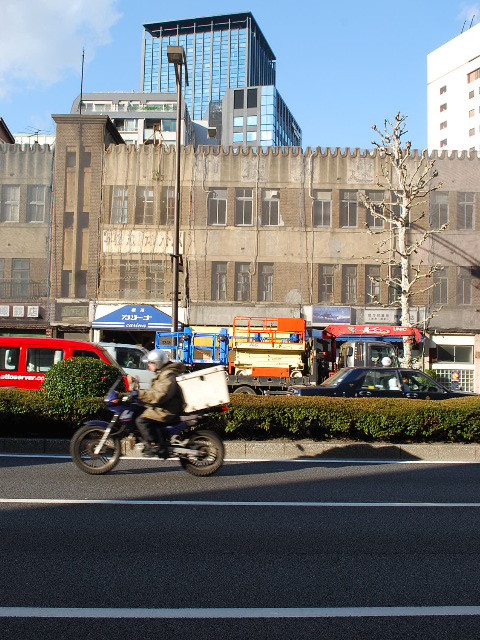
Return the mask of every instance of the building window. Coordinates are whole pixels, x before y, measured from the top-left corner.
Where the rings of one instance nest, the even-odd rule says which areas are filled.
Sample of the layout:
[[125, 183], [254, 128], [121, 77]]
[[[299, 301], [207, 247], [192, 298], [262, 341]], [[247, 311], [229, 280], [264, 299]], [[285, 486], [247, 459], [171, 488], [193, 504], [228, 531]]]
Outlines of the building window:
[[[367, 191], [366, 194], [371, 201], [373, 205], [375, 212], [381, 214], [383, 213], [382, 207], [380, 205], [383, 201], [384, 195], [382, 191]], [[372, 228], [383, 229], [384, 227], [384, 219], [375, 215], [368, 207], [366, 210], [366, 220], [368, 227]]]
[[63, 270], [61, 276], [61, 297], [66, 298], [71, 297], [72, 285], [72, 271]]
[[319, 267], [319, 292], [318, 297], [319, 303], [326, 304], [334, 304], [334, 265], [322, 264]]
[[442, 139], [440, 142], [440, 148], [446, 147], [447, 145], [447, 139]]
[[262, 190], [262, 200], [261, 223], [262, 226], [279, 226], [279, 205], [280, 195], [278, 190]]
[[396, 265], [389, 265], [389, 275], [388, 298], [388, 305], [398, 305], [402, 291], [401, 286], [401, 270], [400, 266]]
[[342, 303], [347, 304], [352, 304], [356, 303], [357, 295], [357, 267], [354, 265], [344, 265], [342, 271]]
[[244, 92], [241, 88], [241, 90], [235, 90], [234, 93], [234, 109], [243, 109], [244, 107]]
[[375, 302], [380, 302], [380, 265], [366, 265], [366, 281], [365, 285], [366, 297], [366, 304], [371, 304]]
[[30, 259], [12, 259], [12, 269], [11, 273], [12, 283], [12, 292], [13, 296], [18, 297], [22, 296], [24, 297], [28, 297], [29, 290], [30, 268]]
[[164, 262], [149, 262], [146, 266], [146, 290], [147, 298], [161, 299], [164, 295]]
[[439, 305], [448, 304], [448, 268], [445, 267], [441, 270], [434, 273], [433, 278], [433, 303]]
[[233, 142], [235, 143], [239, 143], [243, 142], [243, 133], [238, 133], [234, 132], [233, 135]]
[[167, 225], [172, 224], [174, 220], [175, 202], [175, 191], [174, 187], [163, 187], [162, 191], [160, 211], [160, 225]]
[[340, 201], [340, 227], [357, 227], [357, 191], [342, 191]]
[[469, 136], [471, 137], [475, 135], [475, 128], [471, 128], [470, 130], [469, 128]]
[[251, 226], [253, 223], [253, 189], [249, 188], [237, 188], [235, 191], [235, 205], [234, 222], [235, 226]]
[[135, 224], [147, 224], [152, 225], [154, 222], [154, 193], [153, 188], [147, 187], [137, 187], [136, 194], [135, 219]]
[[431, 195], [430, 225], [434, 229], [439, 229], [448, 223], [449, 219], [449, 207], [448, 202], [449, 194], [437, 191]]
[[3, 185], [2, 190], [2, 199], [1, 222], [19, 222], [20, 189], [20, 186], [8, 185]]
[[113, 187], [111, 217], [111, 224], [127, 224], [128, 199], [128, 187]]
[[120, 263], [120, 290], [121, 298], [126, 299], [132, 299], [138, 297], [138, 283], [139, 261], [123, 260]]
[[447, 88], [445, 84], [444, 86], [440, 87], [440, 95], [444, 95], [442, 94], [446, 93]]
[[474, 193], [466, 192], [459, 192], [457, 195], [457, 225], [458, 229], [474, 229]]
[[247, 89], [247, 108], [257, 108], [257, 89], [255, 88], [251, 88]]
[[474, 92], [475, 94], [474, 90], [473, 90], [469, 92], [469, 99], [470, 99], [474, 98]]
[[243, 128], [244, 118], [239, 116], [240, 117], [234, 117], [233, 120], [233, 126], [239, 128]]
[[87, 271], [78, 271], [76, 277], [76, 298], [86, 298], [87, 292]]
[[252, 116], [247, 116], [247, 123], [246, 121], [247, 126], [257, 126], [257, 115], [250, 115]]
[[444, 121], [440, 123], [440, 130], [446, 129], [447, 127], [447, 121]]
[[235, 301], [250, 301], [250, 263], [235, 263]]
[[331, 227], [331, 191], [314, 191], [314, 198], [312, 205], [312, 227]]
[[270, 302], [273, 301], [273, 279], [274, 265], [271, 263], [263, 263], [259, 264], [258, 281], [258, 301]]
[[176, 132], [176, 120], [172, 119], [162, 119], [161, 121], [161, 125], [162, 131], [167, 132]]
[[469, 118], [470, 118], [474, 117], [475, 113], [475, 109], [471, 109], [470, 111], [469, 109]]
[[477, 68], [477, 69], [467, 74], [467, 83], [470, 83], [476, 80], [480, 79], [480, 68]]
[[401, 225], [408, 229], [410, 226], [410, 212], [409, 210], [405, 220], [403, 220], [403, 192], [396, 193], [394, 192], [390, 192], [390, 202], [391, 214], [392, 220], [397, 221], [401, 221]]
[[212, 271], [211, 282], [212, 286], [211, 297], [212, 300], [222, 301], [226, 300], [227, 286], [227, 262], [212, 262]]
[[75, 168], [76, 164], [76, 152], [74, 151], [67, 151], [66, 154], [66, 167], [69, 168]]
[[442, 345], [437, 345], [437, 362], [460, 363], [469, 364], [473, 364], [473, 346], [467, 345], [448, 345], [444, 344]]
[[209, 191], [208, 200], [208, 224], [214, 226], [226, 226], [227, 195], [227, 189], [213, 189]]
[[457, 284], [457, 305], [471, 305], [472, 291], [472, 280], [471, 269], [468, 267], [458, 267]]
[[445, 103], [441, 105], [440, 106], [440, 112], [444, 112], [447, 108], [447, 104]]
[[44, 222], [45, 218], [46, 194], [48, 189], [44, 186], [34, 185], [29, 185], [27, 190], [28, 194], [27, 211], [27, 222]]
[[247, 131], [246, 138], [247, 142], [257, 141], [257, 132], [255, 131]]

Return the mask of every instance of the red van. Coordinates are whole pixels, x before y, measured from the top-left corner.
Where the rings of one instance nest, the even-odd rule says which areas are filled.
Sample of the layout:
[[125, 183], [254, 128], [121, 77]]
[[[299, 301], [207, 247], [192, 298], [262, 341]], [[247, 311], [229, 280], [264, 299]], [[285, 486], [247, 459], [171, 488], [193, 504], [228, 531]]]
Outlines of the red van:
[[74, 357], [90, 357], [99, 359], [106, 363], [118, 367], [116, 363], [106, 350], [99, 346], [91, 343], [71, 340], [43, 338], [13, 337], [0, 337], [0, 389], [5, 387], [32, 390], [38, 390], [43, 382], [45, 374], [53, 364]]

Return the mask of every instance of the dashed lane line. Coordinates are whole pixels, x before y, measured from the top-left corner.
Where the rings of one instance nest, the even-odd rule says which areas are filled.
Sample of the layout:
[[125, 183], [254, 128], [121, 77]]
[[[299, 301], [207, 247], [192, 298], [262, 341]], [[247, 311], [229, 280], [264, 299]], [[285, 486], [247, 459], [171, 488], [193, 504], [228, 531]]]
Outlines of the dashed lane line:
[[456, 509], [473, 508], [480, 508], [480, 502], [371, 502], [318, 502], [312, 501], [308, 502], [288, 501], [237, 501], [207, 500], [170, 500], [126, 499], [88, 499], [34, 498], [0, 498], [0, 505], [14, 504], [37, 505], [106, 505], [115, 506], [119, 505], [130, 506], [193, 506], [236, 507], [268, 507], [319, 508], [424, 508]]
[[336, 618], [389, 617], [446, 617], [480, 616], [480, 606], [433, 606], [393, 607], [344, 607], [322, 608], [179, 608], [150, 609], [146, 608], [75, 608], [9, 607], [0, 607], [0, 618], [84, 618], [131, 619], [199, 619], [214, 618], [218, 619], [299, 618]]

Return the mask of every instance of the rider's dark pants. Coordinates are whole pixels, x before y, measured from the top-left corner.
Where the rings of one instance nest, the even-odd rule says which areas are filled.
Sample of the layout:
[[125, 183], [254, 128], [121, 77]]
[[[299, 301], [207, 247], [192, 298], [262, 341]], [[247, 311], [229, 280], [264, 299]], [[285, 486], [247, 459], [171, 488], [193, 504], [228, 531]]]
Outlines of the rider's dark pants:
[[136, 418], [135, 422], [139, 432], [145, 442], [151, 443], [152, 442], [156, 442], [161, 448], [165, 446], [165, 441], [162, 429], [164, 424], [154, 420], [151, 420], [140, 415]]

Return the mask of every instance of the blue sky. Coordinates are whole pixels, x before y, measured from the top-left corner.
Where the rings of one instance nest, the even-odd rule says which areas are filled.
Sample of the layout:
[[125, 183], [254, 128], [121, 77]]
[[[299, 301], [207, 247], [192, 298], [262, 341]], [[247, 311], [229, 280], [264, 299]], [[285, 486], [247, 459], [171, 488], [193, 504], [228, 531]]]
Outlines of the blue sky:
[[181, 3], [136, 0], [2, 0], [2, 36], [0, 40], [0, 113], [12, 133], [37, 130], [55, 133], [51, 114], [69, 113], [74, 99], [80, 92], [82, 47], [85, 47], [84, 92], [140, 90], [141, 46], [144, 23], [246, 11], [252, 12], [276, 56], [277, 62], [277, 88], [302, 128], [304, 147], [370, 148], [375, 136], [371, 130], [373, 123], [381, 126], [385, 118], [392, 119], [397, 111], [407, 115], [408, 136], [414, 148], [425, 148], [427, 144], [426, 93], [427, 54], [461, 33], [463, 27], [480, 22], [480, 3], [451, 0], [404, 0], [400, 3], [377, 0], [344, 0], [338, 4], [329, 0], [257, 0], [253, 3], [224, 0], [185, 0]]

